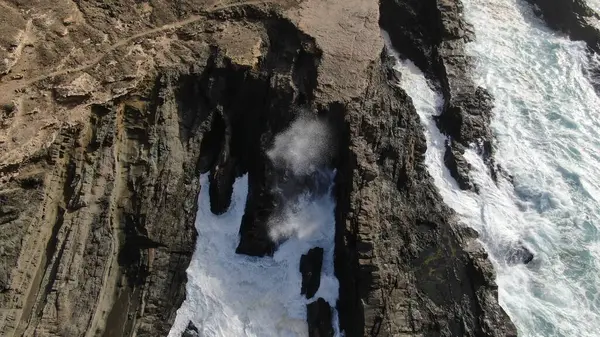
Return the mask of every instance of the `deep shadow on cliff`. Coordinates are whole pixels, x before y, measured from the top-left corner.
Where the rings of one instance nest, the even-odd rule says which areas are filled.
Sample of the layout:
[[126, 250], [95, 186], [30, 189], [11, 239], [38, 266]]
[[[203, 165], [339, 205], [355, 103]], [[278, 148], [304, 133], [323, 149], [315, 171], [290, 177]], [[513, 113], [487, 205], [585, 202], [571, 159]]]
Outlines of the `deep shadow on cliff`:
[[[441, 88], [446, 102], [439, 126], [452, 138], [450, 161], [455, 157], [455, 177], [471, 188], [465, 168], [460, 168], [460, 148], [479, 141], [483, 156], [491, 158], [490, 98], [466, 78], [470, 63], [462, 50], [468, 31], [460, 17], [460, 6], [447, 0], [362, 2], [351, 1], [318, 1], [239, 4], [213, 11], [201, 10], [186, 2], [175, 10], [164, 3], [147, 24], [167, 23], [194, 14], [202, 18], [170, 31], [164, 38], [135, 46], [149, 54], [169, 39], [168, 50], [147, 62], [153, 66], [141, 80], [126, 90], [110, 87], [116, 83], [108, 65], [88, 70], [106, 87], [120, 94], [93, 101], [94, 94], [52, 89], [49, 96], [63, 99], [58, 105], [64, 109], [82, 106], [88, 113], [83, 121], [65, 124], [49, 148], [16, 165], [0, 166], [3, 180], [0, 215], [2, 224], [18, 227], [39, 214], [49, 240], [25, 240], [24, 248], [43, 246], [43, 262], [34, 266], [25, 291], [14, 288], [20, 247], [7, 249], [0, 272], [0, 299], [18, 314], [0, 317], [0, 328], [10, 336], [28, 334], [81, 336], [90, 331], [99, 336], [166, 336], [185, 296], [186, 270], [194, 250], [196, 234], [194, 226], [200, 174], [210, 172], [211, 211], [217, 215], [229, 209], [234, 178], [248, 173], [249, 192], [236, 253], [268, 258], [278, 246], [267, 236], [267, 221], [282, 203], [272, 188], [285, 173], [271, 163], [267, 155], [275, 136], [301, 115], [321, 119], [331, 126], [336, 145], [327, 165], [335, 168], [336, 228], [335, 270], [340, 283], [339, 319], [346, 336], [516, 336], [515, 328], [498, 304], [493, 269], [472, 231], [458, 228], [454, 214], [442, 201], [423, 162], [426, 149], [423, 129], [410, 99], [393, 81], [392, 62], [384, 48], [379, 28], [387, 30], [396, 50], [417, 63]], [[332, 310], [324, 300], [316, 299], [307, 305], [310, 336], [330, 335]], [[131, 7], [79, 3], [80, 11], [98, 28], [108, 17], [124, 15]], [[318, 258], [307, 258], [302, 273], [317, 273]], [[86, 82], [76, 75], [66, 74], [53, 81]], [[306, 293], [314, 293], [318, 285], [306, 275]], [[134, 48], [120, 55], [145, 56]], [[33, 200], [27, 207], [17, 202], [23, 198]], [[25, 292], [25, 301], [17, 296], [19, 291]]]

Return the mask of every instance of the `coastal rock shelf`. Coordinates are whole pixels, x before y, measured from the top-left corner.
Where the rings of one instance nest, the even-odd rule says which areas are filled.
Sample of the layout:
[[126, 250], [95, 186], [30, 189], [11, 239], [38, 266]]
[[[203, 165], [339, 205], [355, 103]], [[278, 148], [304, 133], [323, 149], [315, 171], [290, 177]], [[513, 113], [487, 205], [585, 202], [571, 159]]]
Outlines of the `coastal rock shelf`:
[[[201, 232], [195, 226], [201, 175], [206, 178], [209, 211], [216, 217], [228, 215], [237, 179], [247, 179], [247, 193], [234, 252], [252, 259], [273, 259], [283, 241], [274, 239], [269, 227], [287, 198], [306, 186], [321, 193], [331, 186], [335, 224], [334, 272], [340, 287], [335, 307], [319, 296], [321, 270], [327, 262], [327, 247], [315, 246], [298, 258], [298, 295], [306, 299], [306, 330], [310, 337], [344, 332], [346, 337], [375, 336], [516, 337], [516, 328], [500, 305], [494, 269], [474, 230], [459, 225], [458, 216], [443, 200], [425, 163], [427, 143], [413, 99], [398, 85], [400, 78], [391, 49], [415, 63], [443, 100], [436, 125], [445, 138], [443, 162], [462, 191], [479, 193], [467, 156], [474, 148], [494, 181], [505, 172], [494, 159], [496, 145], [491, 126], [494, 97], [472, 79], [476, 62], [466, 53], [467, 44], [477, 38], [466, 20], [462, 2], [449, 0], [228, 0], [134, 1], [0, 0], [0, 336], [27, 336], [168, 336], [186, 296], [187, 273]], [[308, 121], [304, 127], [327, 139], [327, 151], [312, 158], [332, 173], [333, 185], [314, 174], [290, 175], [290, 168], [277, 166], [270, 149], [277, 146], [277, 136], [301, 119], [318, 120], [326, 135]], [[571, 19], [557, 24], [547, 1], [535, 1], [551, 26], [589, 44], [591, 52], [598, 50], [598, 33], [587, 24], [598, 18], [589, 8], [566, 4], [563, 10], [587, 21]], [[203, 327], [185, 321], [183, 335], [196, 336]]]

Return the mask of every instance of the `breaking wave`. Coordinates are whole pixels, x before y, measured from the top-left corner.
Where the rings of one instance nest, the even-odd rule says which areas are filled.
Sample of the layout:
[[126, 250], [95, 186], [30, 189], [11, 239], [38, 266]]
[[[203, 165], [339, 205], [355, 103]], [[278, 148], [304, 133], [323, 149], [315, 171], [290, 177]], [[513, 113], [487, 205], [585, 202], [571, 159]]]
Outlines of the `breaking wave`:
[[[235, 253], [239, 240], [239, 227], [243, 216], [248, 194], [248, 175], [236, 179], [234, 185], [231, 206], [225, 214], [215, 215], [210, 210], [209, 183], [207, 175], [201, 175], [196, 224], [198, 235], [195, 252], [187, 272], [186, 300], [178, 311], [175, 323], [169, 337], [179, 337], [190, 321], [197, 327], [200, 337], [301, 337], [308, 336], [306, 305], [320, 297], [324, 299], [334, 308], [338, 297], [339, 285], [334, 273], [335, 202], [331, 193], [335, 172], [323, 167], [330, 135], [326, 126], [320, 122], [301, 118], [288, 129], [276, 137], [274, 146], [268, 153], [274, 164], [286, 172], [277, 186], [273, 186], [274, 192], [284, 199], [284, 204], [269, 221], [270, 236], [279, 246], [272, 257], [252, 257]], [[323, 247], [323, 262], [319, 290], [310, 300], [301, 294], [302, 276], [300, 272], [300, 257], [314, 247]], [[337, 312], [333, 309], [333, 326], [338, 336]], [[292, 189], [290, 193], [284, 193], [278, 189]]]
[[[464, 155], [472, 167], [471, 178], [480, 188], [479, 194], [460, 190], [443, 165], [444, 137], [436, 127], [432, 117], [439, 114], [442, 102], [439, 94], [431, 90], [422, 73], [409, 61], [399, 62], [398, 69], [402, 74], [402, 86], [412, 98], [426, 131], [428, 145], [426, 163], [445, 202], [459, 213], [463, 223], [477, 229], [496, 269], [500, 302], [517, 326], [520, 336], [529, 337], [597, 336], [600, 323], [600, 203], [600, 116], [597, 111], [600, 101], [585, 74], [589, 60], [583, 43], [573, 42], [546, 29], [524, 2], [511, 0], [464, 0], [466, 18], [474, 25], [477, 40], [468, 45], [468, 51], [478, 61], [474, 80], [494, 94], [495, 104], [492, 126], [496, 139], [496, 160], [513, 177], [512, 182], [502, 176], [496, 185], [480, 157], [471, 149]], [[513, 264], [507, 257], [510, 253], [511, 242], [522, 244], [534, 253], [534, 259], [528, 264]]]

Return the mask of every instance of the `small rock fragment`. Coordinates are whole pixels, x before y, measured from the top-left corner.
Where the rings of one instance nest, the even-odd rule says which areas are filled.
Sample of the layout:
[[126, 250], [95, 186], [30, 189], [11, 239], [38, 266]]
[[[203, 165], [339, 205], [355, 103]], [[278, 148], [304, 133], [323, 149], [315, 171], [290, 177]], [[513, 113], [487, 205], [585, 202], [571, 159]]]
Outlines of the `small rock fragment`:
[[190, 321], [186, 329], [181, 336], [182, 337], [197, 337], [199, 336], [199, 332], [196, 326]]
[[510, 247], [507, 255], [506, 260], [509, 265], [526, 264], [530, 263], [533, 260], [534, 256], [533, 252], [524, 245], [520, 243]]

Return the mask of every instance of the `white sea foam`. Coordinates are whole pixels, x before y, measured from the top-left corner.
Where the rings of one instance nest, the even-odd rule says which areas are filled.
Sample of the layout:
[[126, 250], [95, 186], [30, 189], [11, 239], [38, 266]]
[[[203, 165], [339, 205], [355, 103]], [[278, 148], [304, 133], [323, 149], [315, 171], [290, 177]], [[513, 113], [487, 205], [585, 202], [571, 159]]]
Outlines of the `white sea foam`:
[[227, 213], [219, 216], [210, 213], [207, 175], [202, 175], [196, 224], [198, 235], [196, 250], [189, 267], [186, 300], [178, 312], [175, 324], [169, 336], [179, 337], [190, 319], [199, 328], [200, 336], [209, 337], [253, 336], [258, 337], [307, 336], [306, 305], [310, 301], [300, 294], [301, 280], [299, 265], [300, 256], [316, 245], [325, 249], [320, 288], [314, 298], [322, 297], [334, 307], [338, 296], [338, 282], [333, 271], [334, 229], [334, 202], [330, 194], [309, 199], [304, 197], [298, 206], [298, 211], [286, 220], [298, 222], [306, 229], [301, 235], [292, 237], [281, 245], [272, 257], [259, 258], [236, 254], [235, 250], [239, 240], [238, 233], [247, 195], [248, 183], [246, 175], [235, 182], [231, 206]]
[[600, 0], [586, 0], [586, 2], [590, 8], [591, 8], [597, 12], [598, 13], [600, 13]]
[[320, 169], [326, 162], [331, 155], [332, 145], [332, 133], [327, 123], [318, 119], [306, 117], [300, 117], [292, 123], [289, 128], [275, 137], [274, 145], [267, 153], [272, 162], [279, 167], [287, 169], [296, 175], [308, 175]]
[[[198, 235], [196, 249], [187, 272], [188, 278], [185, 301], [179, 310], [169, 337], [179, 337], [191, 319], [202, 337], [299, 337], [309, 336], [306, 320], [306, 304], [322, 296], [334, 309], [338, 298], [339, 284], [334, 272], [335, 203], [331, 193], [335, 172], [318, 170], [328, 148], [329, 137], [327, 127], [320, 122], [301, 119], [276, 138], [275, 144], [269, 155], [275, 164], [292, 171], [290, 184], [294, 184], [294, 193], [284, 201], [283, 209], [269, 223], [272, 238], [280, 244], [273, 257], [252, 257], [235, 253], [239, 240], [239, 228], [244, 212], [248, 190], [248, 177], [236, 179], [230, 209], [224, 215], [214, 215], [210, 210], [207, 176], [202, 174], [196, 221]], [[299, 268], [300, 257], [314, 247], [324, 248], [323, 264], [319, 289], [313, 298], [308, 300], [300, 294], [302, 278]], [[314, 179], [319, 180], [313, 184], [305, 186], [295, 179]], [[336, 336], [340, 336], [335, 308], [333, 313]]]
[[[546, 29], [524, 1], [506, 0], [463, 0], [466, 17], [474, 26], [478, 40], [468, 46], [468, 51], [477, 61], [476, 82], [491, 91], [496, 99], [492, 126], [497, 140], [496, 160], [514, 177], [514, 185], [501, 178], [497, 186], [491, 179], [481, 159], [474, 151], [468, 150], [465, 155], [472, 167], [471, 177], [480, 188], [479, 194], [459, 190], [443, 165], [444, 137], [433, 123], [432, 116], [439, 114], [440, 96], [430, 89], [422, 74], [409, 62], [402, 62], [398, 67], [402, 74], [402, 86], [413, 99], [422, 122], [425, 126], [428, 145], [426, 164], [445, 201], [459, 213], [464, 223], [477, 229], [497, 271], [500, 302], [516, 324], [521, 337], [597, 336], [600, 323], [600, 233], [600, 184], [600, 116], [598, 112], [600, 102], [584, 73], [588, 61], [583, 44], [572, 42]], [[528, 265], [511, 266], [504, 261], [507, 245], [518, 240], [535, 252], [535, 259]]]

